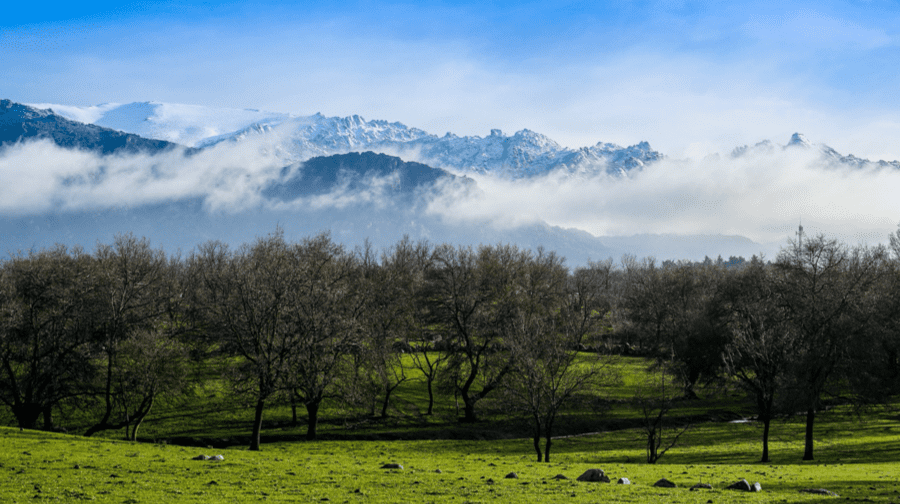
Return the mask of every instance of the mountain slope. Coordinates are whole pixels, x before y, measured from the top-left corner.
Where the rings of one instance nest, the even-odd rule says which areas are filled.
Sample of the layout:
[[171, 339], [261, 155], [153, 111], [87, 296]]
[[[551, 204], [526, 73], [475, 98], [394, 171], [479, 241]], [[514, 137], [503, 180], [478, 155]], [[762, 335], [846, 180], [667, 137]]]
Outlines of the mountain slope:
[[[426, 191], [432, 188], [441, 181], [454, 182], [457, 177], [443, 170], [434, 168], [420, 163], [406, 162], [396, 157], [370, 152], [363, 152], [312, 158], [299, 165], [283, 168], [279, 177], [262, 190], [263, 197], [285, 201], [292, 201], [302, 197], [318, 194], [326, 194], [339, 188], [345, 191], [354, 191], [366, 189], [371, 183], [383, 183], [388, 185], [389, 192], [394, 196], [409, 195], [414, 194], [417, 190]], [[467, 178], [467, 183], [474, 184], [471, 180]]]
[[0, 147], [6, 146], [28, 140], [48, 139], [61, 147], [93, 151], [101, 154], [126, 153], [154, 153], [175, 148], [176, 144], [160, 140], [148, 139], [135, 135], [93, 125], [76, 122], [56, 114], [51, 110], [38, 109], [3, 99], [0, 103]]

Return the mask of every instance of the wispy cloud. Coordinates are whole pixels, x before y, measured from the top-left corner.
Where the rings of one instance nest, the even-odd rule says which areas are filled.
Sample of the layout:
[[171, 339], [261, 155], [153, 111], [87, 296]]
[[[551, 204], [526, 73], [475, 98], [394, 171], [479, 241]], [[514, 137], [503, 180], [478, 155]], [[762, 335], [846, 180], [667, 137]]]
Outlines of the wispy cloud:
[[895, 196], [900, 190], [900, 171], [890, 168], [853, 169], [825, 164], [815, 151], [778, 148], [737, 158], [723, 157], [692, 161], [666, 160], [621, 178], [604, 175], [591, 178], [574, 178], [558, 172], [534, 179], [513, 182], [486, 176], [473, 176], [483, 191], [476, 193], [446, 192], [430, 204], [429, 211], [455, 221], [489, 221], [501, 226], [513, 226], [541, 220], [557, 226], [582, 229], [596, 235], [624, 236], [647, 233], [664, 234], [727, 234], [742, 235], [761, 243], [779, 242], [790, 236], [801, 220], [808, 229], [840, 237], [850, 242], [883, 242], [900, 219]]
[[[580, 229], [596, 235], [671, 234], [739, 234], [761, 243], [780, 242], [794, 231], [800, 219], [811, 232], [821, 231], [851, 242], [883, 242], [900, 219], [895, 196], [900, 193], [900, 171], [893, 168], [852, 168], [825, 163], [816, 149], [756, 149], [741, 157], [711, 157], [698, 161], [668, 159], [622, 177], [604, 175], [577, 178], [557, 171], [532, 179], [512, 181], [484, 175], [471, 175], [478, 187], [458, 183], [439, 188], [436, 193], [424, 195], [424, 212], [461, 224], [479, 223], [508, 229], [541, 221], [557, 226]], [[56, 147], [44, 140], [11, 146], [0, 154], [0, 213], [8, 215], [35, 215], [51, 211], [89, 210], [169, 202], [200, 197], [209, 212], [242, 213], [264, 208], [297, 212], [347, 209], [354, 205], [385, 209], [396, 203], [392, 177], [371, 177], [286, 203], [264, 198], [263, 189], [280, 177], [282, 164], [262, 137], [238, 143], [224, 143], [188, 157], [178, 150], [161, 154], [104, 157]], [[402, 153], [408, 161], [413, 153]]]

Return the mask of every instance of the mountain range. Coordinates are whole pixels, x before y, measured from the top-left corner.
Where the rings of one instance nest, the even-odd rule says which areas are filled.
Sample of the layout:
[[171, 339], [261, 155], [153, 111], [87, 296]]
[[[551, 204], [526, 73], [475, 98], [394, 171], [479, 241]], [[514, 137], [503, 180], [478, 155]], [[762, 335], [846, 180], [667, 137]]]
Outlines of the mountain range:
[[[220, 239], [238, 245], [279, 226], [299, 236], [330, 229], [334, 237], [352, 246], [368, 239], [378, 246], [388, 246], [408, 234], [411, 238], [468, 245], [509, 242], [528, 248], [544, 247], [568, 257], [570, 265], [626, 253], [676, 259], [772, 253], [772, 244], [759, 244], [741, 236], [648, 234], [598, 237], [577, 229], [566, 229], [539, 222], [500, 227], [488, 222], [455, 223], [427, 212], [430, 198], [450, 187], [469, 193], [483, 191], [469, 175], [487, 174], [515, 182], [554, 172], [566, 177], [625, 176], [667, 158], [644, 142], [625, 147], [603, 142], [573, 150], [528, 129], [508, 136], [495, 128], [486, 137], [446, 135], [440, 137], [399, 123], [351, 117], [297, 116], [253, 110], [222, 109], [152, 102], [81, 107], [43, 104], [30, 106], [4, 100], [0, 102], [0, 150], [32, 140], [48, 140], [63, 148], [91, 152], [102, 156], [142, 153], [192, 157], [245, 146], [263, 151], [279, 169], [250, 173], [235, 171], [232, 179], [248, 186], [259, 202], [256, 206], [235, 211], [212, 209], [201, 194], [147, 203], [76, 209], [59, 206], [40, 212], [0, 215], [5, 253], [60, 242], [91, 247], [97, 240], [108, 241], [115, 232], [135, 232], [171, 249], [189, 250], [204, 239]], [[873, 165], [900, 168], [898, 162], [872, 161], [839, 154], [828, 146], [817, 146], [796, 133], [784, 147], [767, 141], [733, 150], [732, 158], [778, 149], [817, 149], [829, 162], [858, 167]], [[166, 182], [155, 166], [149, 177]], [[102, 181], [105, 172], [90, 179]]]
[[439, 136], [396, 122], [377, 120], [368, 121], [357, 115], [346, 117], [327, 117], [319, 113], [309, 116], [298, 116], [254, 110], [220, 109], [152, 102], [124, 104], [107, 104], [90, 107], [76, 107], [48, 104], [35, 104], [67, 118], [161, 140], [179, 142], [190, 147], [207, 147], [223, 142], [240, 142], [264, 136], [273, 150], [286, 163], [302, 162], [312, 157], [352, 152], [371, 151], [413, 155], [425, 164], [459, 173], [490, 173], [511, 178], [527, 177], [558, 169], [575, 174], [590, 174], [599, 171], [620, 174], [663, 158], [645, 142], [626, 147], [600, 142], [593, 146], [574, 149], [561, 146], [546, 136], [526, 129], [509, 136], [496, 128], [486, 136], [457, 136], [451, 133]]

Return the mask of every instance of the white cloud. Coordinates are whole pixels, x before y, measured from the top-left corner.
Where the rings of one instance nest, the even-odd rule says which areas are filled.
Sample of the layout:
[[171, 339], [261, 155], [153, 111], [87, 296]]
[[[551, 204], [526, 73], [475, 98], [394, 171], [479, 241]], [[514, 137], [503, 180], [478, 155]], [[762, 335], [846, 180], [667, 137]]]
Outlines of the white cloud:
[[474, 176], [482, 192], [461, 196], [458, 192], [448, 193], [432, 202], [429, 211], [455, 221], [490, 221], [503, 227], [541, 220], [562, 227], [578, 228], [599, 236], [625, 236], [644, 233], [665, 234], [713, 234], [742, 235], [761, 243], [779, 242], [790, 236], [801, 220], [810, 232], [822, 232], [852, 242], [883, 242], [900, 220], [895, 194], [900, 194], [900, 171], [893, 169], [856, 169], [826, 166], [815, 151], [777, 148], [768, 152], [759, 152], [739, 158], [708, 158], [702, 161], [663, 161], [623, 178], [604, 175], [589, 179], [568, 177], [558, 172], [530, 180], [513, 182], [486, 176]]
[[[900, 219], [895, 196], [900, 193], [900, 171], [893, 169], [857, 169], [825, 165], [815, 150], [771, 148], [753, 150], [743, 157], [709, 157], [700, 161], [665, 160], [622, 178], [612, 176], [572, 177], [556, 171], [534, 179], [511, 181], [483, 175], [471, 175], [479, 187], [451, 183], [427, 202], [426, 212], [459, 223], [477, 223], [510, 228], [541, 221], [566, 228], [577, 228], [599, 236], [627, 236], [635, 234], [713, 234], [742, 235], [760, 243], [782, 242], [791, 235], [801, 220], [809, 232], [822, 232], [849, 242], [883, 242]], [[13, 145], [0, 154], [0, 214], [17, 215], [162, 203], [189, 198], [201, 198], [209, 212], [236, 213], [264, 208], [297, 212], [346, 209], [354, 205], [369, 205], [383, 209], [393, 204], [392, 177], [374, 177], [354, 185], [340, 184], [332, 191], [284, 204], [267, 200], [260, 193], [280, 172], [282, 164], [262, 140], [250, 138], [238, 144], [224, 143], [189, 157], [177, 150], [153, 156], [141, 155], [99, 157], [88, 153], [58, 148], [46, 141]]]

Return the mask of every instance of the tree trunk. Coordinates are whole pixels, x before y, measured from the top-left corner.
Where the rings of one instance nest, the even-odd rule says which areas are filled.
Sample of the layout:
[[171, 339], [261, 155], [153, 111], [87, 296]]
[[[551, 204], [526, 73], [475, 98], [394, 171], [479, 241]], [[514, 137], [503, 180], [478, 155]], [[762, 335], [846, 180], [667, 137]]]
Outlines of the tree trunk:
[[477, 419], [475, 411], [475, 400], [469, 397], [468, 394], [463, 395], [464, 409], [464, 416], [462, 420], [463, 423], [475, 423]]
[[647, 448], [648, 452], [647, 461], [650, 464], [654, 464], [657, 459], [657, 453], [656, 434], [655, 430], [648, 433]]
[[290, 403], [292, 415], [292, 426], [297, 426], [298, 422], [297, 415], [297, 410], [296, 393], [291, 390], [290, 397]]
[[52, 405], [45, 405], [43, 409], [43, 429], [46, 431], [53, 431], [54, 427], [52, 419]]
[[546, 442], [545, 443], [544, 458], [544, 462], [549, 463], [550, 461], [550, 454], [552, 442], [552, 427], [553, 421], [549, 420], [546, 424], [545, 431]]
[[393, 388], [388, 385], [385, 385], [385, 394], [381, 410], [381, 418], [384, 419], [388, 418], [388, 410], [390, 398]]
[[149, 401], [146, 408], [138, 413], [134, 420], [134, 425], [132, 428], [130, 438], [131, 441], [136, 441], [136, 434], [143, 421], [151, 410], [154, 403], [154, 395], [149, 396]]
[[318, 412], [321, 400], [315, 400], [306, 403], [306, 407], [308, 415], [308, 423], [306, 440], [312, 441], [316, 439]]
[[805, 452], [802, 460], [813, 460], [813, 431], [815, 416], [815, 408], [809, 407], [807, 414], [805, 442]]
[[25, 429], [35, 429], [43, 408], [39, 404], [33, 403], [21, 403], [12, 407], [12, 411], [17, 421], [19, 427]]
[[541, 463], [543, 456], [541, 448], [541, 435], [540, 420], [537, 415], [534, 416], [535, 425], [533, 435], [533, 445], [537, 455], [537, 461]]
[[769, 462], [769, 448], [768, 444], [769, 436], [769, 432], [771, 419], [767, 415], [767, 417], [763, 419], [764, 424], [763, 441], [763, 449], [762, 453], [761, 462]]
[[98, 432], [115, 428], [108, 422], [112, 414], [112, 382], [113, 360], [113, 355], [111, 351], [107, 351], [107, 364], [104, 394], [105, 410], [101, 420], [87, 430], [83, 436], [89, 437]]
[[688, 400], [697, 400], [698, 398], [695, 389], [695, 384], [699, 381], [700, 377], [700, 372], [691, 368], [688, 375], [687, 380], [684, 385], [684, 398]]
[[256, 405], [255, 411], [255, 415], [249, 450], [254, 451], [259, 451], [260, 449], [261, 428], [265, 399], [259, 398]]
[[428, 416], [433, 415], [434, 396], [433, 391], [433, 378], [428, 376], [427, 381], [427, 387], [429, 400], [426, 415]]

